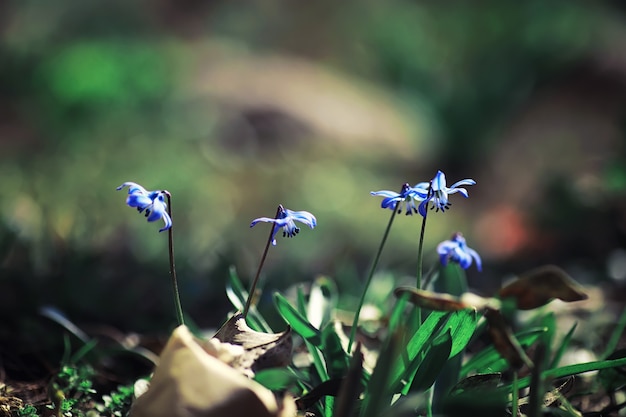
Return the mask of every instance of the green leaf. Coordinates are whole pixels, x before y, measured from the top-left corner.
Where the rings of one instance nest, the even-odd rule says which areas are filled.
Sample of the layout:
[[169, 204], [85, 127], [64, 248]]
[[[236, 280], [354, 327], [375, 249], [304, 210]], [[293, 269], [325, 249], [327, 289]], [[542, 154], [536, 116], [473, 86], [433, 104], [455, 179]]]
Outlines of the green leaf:
[[[297, 311], [302, 315], [306, 317], [306, 306], [305, 297], [302, 288], [302, 286], [298, 286], [296, 290], [296, 301]], [[313, 327], [315, 327], [319, 329], [319, 327], [315, 326]]]
[[[569, 376], [597, 370], [613, 368], [626, 366], [626, 358], [620, 358], [622, 359], [610, 360], [596, 361], [572, 365], [546, 370], [541, 373], [541, 378], [545, 380], [557, 379]], [[524, 377], [518, 381], [517, 387], [520, 389], [526, 388], [530, 385], [531, 377]], [[509, 391], [511, 388], [511, 384], [505, 386]]]
[[414, 392], [420, 392], [426, 390], [432, 385], [450, 356], [453, 343], [452, 338], [451, 329], [446, 329], [444, 333], [436, 337], [430, 345], [413, 378], [409, 380], [403, 389], [402, 394], [406, 395], [409, 391]]
[[260, 371], [255, 374], [254, 379], [256, 381], [267, 388], [273, 391], [280, 391], [296, 385], [296, 382], [303, 379], [307, 379], [307, 375], [300, 372], [296, 373], [292, 368], [273, 368], [271, 369], [265, 369]]
[[[611, 393], [619, 389], [624, 387], [626, 384], [626, 373], [624, 372], [624, 368], [619, 369], [613, 368], [603, 369], [598, 372], [598, 379], [606, 391]], [[608, 359], [619, 359], [626, 358], [626, 349], [621, 349], [614, 352], [606, 358]]]
[[468, 291], [465, 270], [460, 267], [457, 263], [450, 262], [445, 266], [440, 264], [438, 278], [434, 283], [434, 291], [442, 293], [446, 293], [455, 296], [459, 296]]
[[577, 326], [577, 323], [574, 323], [566, 335], [564, 336], [562, 341], [550, 364], [550, 369], [558, 366], [561, 359], [563, 355], [567, 349]]
[[613, 332], [607, 344], [604, 352], [602, 357], [606, 358], [616, 349], [622, 334], [626, 325], [626, 309], [624, 309], [618, 321], [618, 323]]
[[315, 346], [320, 347], [321, 345], [321, 336], [320, 331], [310, 324], [307, 319], [294, 308], [287, 300], [287, 299], [278, 292], [274, 294], [274, 301], [279, 313], [282, 317], [292, 328], [295, 332]]
[[340, 338], [337, 334], [333, 325], [330, 322], [322, 331], [322, 346], [321, 350], [325, 359], [328, 375], [330, 379], [343, 377], [346, 373], [349, 366], [349, 358], [347, 354], [343, 349]]
[[[232, 265], [229, 269], [229, 279], [226, 286], [226, 293], [229, 300], [236, 310], [243, 311], [248, 297], [248, 293], [239, 279], [235, 268]], [[259, 313], [255, 306], [251, 306], [246, 320], [250, 328], [254, 330], [269, 333], [271, 332], [271, 327]]]
[[[505, 360], [501, 358], [500, 354], [496, 351], [495, 347], [491, 345], [475, 355], [462, 366], [461, 371], [461, 377], [467, 376], [469, 372], [474, 370], [478, 373], [486, 373], [497, 372], [504, 369], [508, 366]], [[544, 327], [533, 328], [515, 334], [515, 336], [520, 345], [525, 348], [533, 344], [540, 336], [542, 334], [548, 330]]]
[[398, 351], [401, 341], [401, 337], [400, 332], [393, 332], [386, 340], [381, 350], [375, 367], [366, 389], [360, 415], [362, 417], [377, 417], [383, 415], [382, 410], [390, 405], [393, 393], [389, 388], [392, 375], [390, 371], [392, 368], [391, 366]]
[[395, 392], [400, 388], [402, 379], [406, 378], [408, 375], [412, 375], [418, 367], [421, 360], [419, 356], [429, 340], [433, 337], [437, 329], [441, 328], [450, 313], [444, 312], [432, 312], [422, 324], [419, 329], [408, 342], [405, 349], [394, 362], [390, 378], [392, 390]]
[[450, 330], [451, 334], [452, 342], [450, 357], [454, 356], [461, 352], [466, 347], [475, 331], [477, 324], [477, 312], [472, 309], [467, 309], [454, 312], [447, 321], [445, 327], [439, 332]]

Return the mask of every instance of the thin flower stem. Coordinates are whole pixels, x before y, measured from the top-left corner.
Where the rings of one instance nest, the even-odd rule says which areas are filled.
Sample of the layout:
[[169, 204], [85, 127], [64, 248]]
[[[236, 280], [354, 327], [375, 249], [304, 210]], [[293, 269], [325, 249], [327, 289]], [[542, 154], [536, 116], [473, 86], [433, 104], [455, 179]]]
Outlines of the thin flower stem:
[[[416, 288], [420, 290], [422, 286], [423, 252], [423, 247], [425, 232], [428, 210], [428, 205], [427, 203], [422, 222], [419, 241], [418, 248], [417, 270], [416, 277]], [[418, 330], [421, 325], [421, 309], [417, 306], [415, 307], [416, 313], [416, 324]], [[432, 188], [432, 184], [428, 190], [428, 194], [427, 198], [431, 198]]]
[[[174, 247], [173, 240], [173, 226], [168, 229], [169, 262], [171, 282], [174, 295], [174, 300], [177, 318], [179, 325], [184, 325], [184, 320], [182, 307], [180, 299], [180, 295], [178, 287], [177, 277], [175, 267]], [[168, 213], [171, 219], [173, 219], [171, 199], [171, 195], [167, 190], [162, 192], [167, 195], [168, 203]]]
[[422, 283], [422, 279], [423, 257], [423, 247], [427, 217], [426, 214], [423, 218], [421, 228], [418, 248], [417, 271], [417, 280], [416, 287], [421, 290]]
[[[269, 249], [272, 240], [274, 228], [278, 226], [276, 224], [272, 224], [272, 228], [270, 229], [270, 233], [259, 265], [254, 279], [251, 286], [243, 313], [244, 320], [246, 317], [251, 305], [252, 300], [254, 296], [261, 272], [265, 262]], [[274, 219], [278, 219], [281, 211], [282, 206], [279, 205]]]
[[519, 415], [518, 394], [519, 396], [518, 387], [518, 376], [517, 371], [513, 371], [512, 393], [512, 408], [511, 410], [513, 417], [517, 417]]
[[347, 351], [349, 353], [351, 352], [351, 348], [354, 341], [358, 324], [361, 309], [364, 302], [367, 291], [369, 287], [378, 263], [395, 217], [399, 206], [401, 202], [397, 202], [395, 207], [391, 215], [382, 239], [379, 246], [378, 251], [371, 266], [358, 306], [356, 311], [351, 330]]

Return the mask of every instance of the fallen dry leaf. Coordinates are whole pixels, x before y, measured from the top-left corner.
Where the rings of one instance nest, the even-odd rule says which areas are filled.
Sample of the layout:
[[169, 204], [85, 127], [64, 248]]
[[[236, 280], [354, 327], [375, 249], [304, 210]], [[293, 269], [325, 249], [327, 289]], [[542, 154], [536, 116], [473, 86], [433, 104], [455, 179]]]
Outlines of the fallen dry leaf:
[[588, 298], [581, 288], [567, 273], [557, 266], [549, 265], [534, 269], [520, 276], [517, 280], [502, 288], [499, 292], [500, 298], [514, 298], [517, 304], [517, 308], [523, 310], [528, 310], [543, 306], [556, 298], [568, 302], [584, 300]]
[[243, 347], [243, 353], [232, 361], [231, 365], [249, 377], [253, 377], [255, 373], [263, 369], [286, 366], [291, 363], [293, 343], [289, 326], [285, 332], [273, 334], [254, 331], [247, 324], [244, 317], [241, 313], [237, 313], [228, 320], [218, 331], [214, 337], [222, 342]]
[[463, 303], [460, 298], [446, 294], [432, 292], [411, 287], [399, 287], [394, 290], [395, 297], [399, 297], [404, 294], [408, 294], [410, 302], [420, 307], [432, 310], [441, 311], [456, 311], [473, 307]]
[[296, 412], [294, 400], [286, 398], [280, 406], [272, 392], [208, 353], [185, 326], [179, 326], [173, 333], [163, 351], [147, 391], [136, 399], [131, 409], [130, 417], [219, 417], [226, 416], [293, 417]]

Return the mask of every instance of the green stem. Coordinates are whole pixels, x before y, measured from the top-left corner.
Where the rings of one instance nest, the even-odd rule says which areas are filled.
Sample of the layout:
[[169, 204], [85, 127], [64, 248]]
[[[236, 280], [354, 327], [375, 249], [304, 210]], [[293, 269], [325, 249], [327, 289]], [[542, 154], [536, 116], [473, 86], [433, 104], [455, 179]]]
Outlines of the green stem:
[[512, 390], [512, 408], [511, 412], [513, 417], [517, 417], [519, 415], [518, 410], [519, 406], [518, 405], [518, 395], [519, 393], [517, 383], [518, 385], [518, 376], [517, 371], [514, 371], [513, 375]]
[[[176, 272], [175, 268], [173, 236], [173, 224], [168, 230], [168, 242], [169, 250], [168, 248], [169, 258], [170, 274], [173, 292], [177, 319], [179, 325], [184, 325], [184, 320], [182, 306], [179, 292]], [[162, 191], [167, 195], [168, 203], [168, 213], [171, 219], [173, 219], [171, 199], [171, 194], [167, 191]]]
[[[423, 248], [425, 232], [428, 210], [428, 204], [427, 202], [425, 209], [424, 215], [422, 219], [422, 222], [419, 240], [418, 249], [417, 269], [416, 278], [416, 288], [421, 290], [422, 284], [423, 255]], [[421, 309], [417, 306], [415, 307], [416, 315], [416, 331], [421, 325]], [[428, 198], [430, 198], [432, 194], [432, 186], [429, 186], [428, 193]]]
[[397, 202], [395, 207], [391, 215], [382, 239], [379, 246], [378, 251], [371, 266], [358, 306], [356, 311], [351, 330], [347, 351], [349, 353], [351, 352], [351, 348], [354, 341], [358, 324], [361, 309], [364, 302], [367, 291], [369, 287], [378, 263], [395, 217], [399, 206], [401, 202]]
[[[244, 320], [246, 318], [252, 302], [257, 285], [259, 280], [260, 274], [264, 265], [274, 233], [274, 228], [277, 227], [276, 224], [272, 224], [272, 228], [270, 229], [270, 233], [261, 259], [254, 279], [251, 286], [243, 313]], [[278, 219], [282, 209], [282, 205], [279, 205], [274, 219]]]
[[418, 248], [417, 271], [416, 275], [417, 279], [416, 288], [421, 289], [422, 283], [422, 279], [423, 257], [423, 245], [424, 241], [425, 231], [427, 216], [427, 210], [423, 218], [421, 228]]

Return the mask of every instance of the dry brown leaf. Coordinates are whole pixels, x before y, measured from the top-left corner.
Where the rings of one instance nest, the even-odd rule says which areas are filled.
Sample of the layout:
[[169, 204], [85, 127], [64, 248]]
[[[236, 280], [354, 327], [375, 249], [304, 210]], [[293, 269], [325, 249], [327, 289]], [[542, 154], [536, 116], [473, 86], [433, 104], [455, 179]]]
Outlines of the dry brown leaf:
[[131, 417], [219, 417], [226, 416], [293, 417], [296, 412], [294, 400], [287, 397], [280, 406], [272, 392], [239, 372], [208, 353], [185, 326], [180, 326], [173, 333], [162, 353], [148, 389], [145, 393], [136, 399], [131, 410]]
[[247, 324], [242, 314], [238, 313], [231, 317], [219, 330], [214, 337], [222, 342], [231, 344], [243, 347], [244, 352], [231, 363], [232, 366], [251, 378], [257, 372], [263, 369], [287, 366], [291, 361], [293, 344], [290, 327], [285, 331], [281, 333], [273, 334], [254, 331]]
[[393, 290], [397, 298], [404, 294], [409, 294], [409, 301], [420, 307], [432, 310], [441, 311], [456, 311], [469, 308], [473, 308], [479, 310], [489, 306], [499, 306], [499, 302], [492, 298], [485, 298], [473, 293], [467, 292], [458, 297], [453, 296], [445, 293], [437, 293], [419, 289], [412, 287], [400, 287]]
[[515, 298], [518, 309], [524, 310], [528, 310], [543, 306], [556, 298], [568, 302], [584, 300], [588, 298], [579, 285], [569, 277], [567, 273], [557, 266], [547, 265], [530, 271], [522, 275], [515, 281], [501, 289], [499, 294], [502, 299], [507, 298]]
[[404, 294], [409, 294], [409, 301], [420, 307], [432, 310], [441, 311], [456, 311], [468, 308], [472, 308], [472, 306], [464, 304], [459, 298], [446, 294], [432, 292], [411, 287], [399, 287], [394, 290], [395, 297], [399, 297]]

